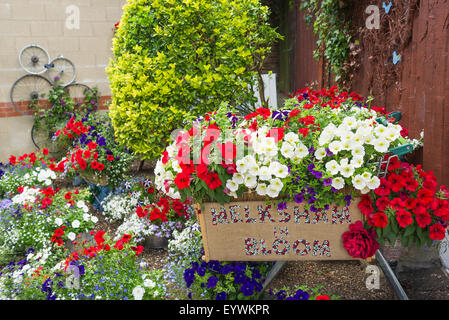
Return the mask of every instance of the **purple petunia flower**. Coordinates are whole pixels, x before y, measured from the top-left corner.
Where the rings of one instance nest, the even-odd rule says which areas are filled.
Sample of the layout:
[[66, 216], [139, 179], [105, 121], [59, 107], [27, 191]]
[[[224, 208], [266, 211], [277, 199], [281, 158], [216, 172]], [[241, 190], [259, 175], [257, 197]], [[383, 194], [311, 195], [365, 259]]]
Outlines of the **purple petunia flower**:
[[320, 171], [315, 171], [315, 173], [314, 174], [317, 179], [321, 179], [323, 175], [324, 174]]
[[278, 205], [278, 210], [283, 210], [287, 209], [287, 203], [285, 202], [280, 202]]
[[326, 177], [323, 181], [324, 186], [327, 186], [332, 185], [332, 180], [329, 176], [327, 179]]
[[303, 196], [299, 194], [295, 195], [295, 202], [299, 204], [303, 202], [304, 200]]

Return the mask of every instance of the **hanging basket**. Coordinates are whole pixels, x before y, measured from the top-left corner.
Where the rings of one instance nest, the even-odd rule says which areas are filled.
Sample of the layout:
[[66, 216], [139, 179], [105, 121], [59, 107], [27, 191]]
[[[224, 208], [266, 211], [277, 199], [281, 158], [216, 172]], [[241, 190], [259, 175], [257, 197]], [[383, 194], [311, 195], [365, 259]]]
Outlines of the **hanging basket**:
[[403, 247], [400, 241], [398, 240], [397, 239], [393, 246], [387, 241], [384, 246], [381, 247], [380, 250], [382, 254], [388, 262], [397, 262], [401, 256], [403, 251]]

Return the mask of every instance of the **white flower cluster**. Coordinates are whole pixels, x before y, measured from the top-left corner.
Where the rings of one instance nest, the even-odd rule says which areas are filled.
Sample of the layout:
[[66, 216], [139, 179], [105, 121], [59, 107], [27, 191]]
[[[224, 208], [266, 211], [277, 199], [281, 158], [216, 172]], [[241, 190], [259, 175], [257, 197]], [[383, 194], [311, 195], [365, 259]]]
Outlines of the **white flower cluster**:
[[135, 235], [133, 237], [137, 243], [143, 240], [148, 236], [153, 234], [153, 226], [149, 219], [143, 219], [137, 216], [135, 211], [125, 217], [123, 222], [116, 230], [114, 239], [117, 240], [121, 238], [125, 234], [129, 234], [131, 233]]
[[[181, 199], [181, 194], [172, 187], [169, 188], [167, 192], [165, 192], [164, 185], [164, 181], [173, 181], [175, 177], [172, 171], [167, 169], [170, 167], [175, 168], [179, 168], [179, 164], [174, 157], [170, 156], [170, 158], [167, 164], [163, 165], [161, 159], [158, 160], [154, 170], [155, 176], [155, 186], [160, 190], [164, 190], [165, 194], [170, 197], [174, 199]], [[166, 148], [169, 153], [169, 155], [173, 153], [172, 149], [176, 148], [172, 145]], [[173, 170], [179, 170], [175, 169]]]
[[112, 194], [109, 195], [103, 200], [102, 205], [104, 209], [103, 213], [105, 216], [107, 221], [111, 222], [121, 220], [126, 216], [130, 214], [135, 211], [138, 205], [138, 200], [140, 197], [141, 192], [137, 192], [134, 194], [128, 195]]
[[[72, 209], [74, 212], [77, 211], [78, 215], [74, 214], [71, 214], [68, 220], [64, 220], [65, 216], [59, 217], [54, 218], [53, 222], [56, 227], [59, 227], [65, 224], [69, 227], [71, 231], [67, 234], [68, 240], [74, 241], [77, 234], [88, 231], [88, 227], [91, 223], [95, 224], [98, 222], [98, 218], [94, 215], [90, 214], [89, 209], [85, 202], [83, 200], [79, 200], [76, 204], [76, 209]], [[77, 218], [81, 219], [81, 213], [82, 215], [82, 222]], [[68, 203], [67, 206], [71, 206]], [[82, 210], [76, 210], [80, 208]], [[50, 220], [53, 218], [49, 218]]]
[[[380, 124], [374, 123], [372, 119], [362, 120], [358, 120], [353, 116], [343, 118], [343, 122], [338, 127], [332, 123], [325, 127], [322, 131], [318, 142], [320, 147], [315, 152], [315, 157], [319, 160], [324, 160], [327, 172], [332, 176], [332, 186], [337, 189], [341, 189], [345, 186], [345, 182], [344, 178], [350, 179], [354, 188], [364, 193], [368, 192], [379, 187], [380, 181], [378, 177], [371, 174], [365, 167], [365, 162], [374, 159], [366, 159], [367, 148], [371, 148], [376, 152], [380, 154], [386, 153], [389, 149], [391, 144], [400, 138], [401, 126], [390, 123], [386, 126]], [[326, 147], [332, 152], [334, 159], [330, 161], [326, 159], [327, 156]]]
[[31, 204], [35, 202], [36, 198], [39, 193], [39, 189], [33, 188], [27, 186], [23, 188], [23, 192], [15, 196], [10, 200], [12, 200], [14, 204], [24, 205], [27, 204]]

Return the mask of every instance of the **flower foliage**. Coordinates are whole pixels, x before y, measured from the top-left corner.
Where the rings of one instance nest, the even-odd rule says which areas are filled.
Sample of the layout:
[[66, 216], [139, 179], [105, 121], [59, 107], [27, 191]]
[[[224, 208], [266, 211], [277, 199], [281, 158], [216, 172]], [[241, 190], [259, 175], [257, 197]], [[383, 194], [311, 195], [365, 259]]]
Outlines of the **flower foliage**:
[[218, 0], [214, 1], [202, 0], [191, 1], [171, 0], [131, 0], [124, 7], [124, 12], [113, 42], [114, 59], [110, 63], [107, 69], [110, 78], [112, 95], [111, 116], [119, 141], [146, 159], [158, 158], [163, 150], [161, 146], [169, 142], [169, 134], [180, 125], [188, 113], [199, 114], [215, 109], [221, 102], [226, 101], [235, 104], [250, 104], [256, 101], [250, 88], [274, 40], [280, 37], [268, 23], [268, 8], [260, 4], [259, 0]]
[[420, 165], [415, 166], [398, 160], [397, 158], [392, 158], [388, 167], [388, 173], [385, 178], [381, 178], [380, 186], [368, 194], [363, 196], [358, 205], [366, 217], [367, 226], [377, 232], [379, 242], [382, 244], [386, 241], [393, 245], [398, 238], [404, 246], [430, 246], [432, 242], [442, 240], [445, 236], [449, 218], [449, 193], [444, 185], [439, 188], [433, 173], [424, 171]]

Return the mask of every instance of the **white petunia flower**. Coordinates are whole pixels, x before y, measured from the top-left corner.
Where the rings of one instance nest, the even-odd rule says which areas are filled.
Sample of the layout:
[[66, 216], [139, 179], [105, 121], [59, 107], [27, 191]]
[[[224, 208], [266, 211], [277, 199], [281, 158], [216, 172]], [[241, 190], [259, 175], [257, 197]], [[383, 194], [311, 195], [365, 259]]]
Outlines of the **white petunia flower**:
[[63, 220], [62, 219], [58, 217], [58, 219], [57, 217], [54, 221], [57, 226], [61, 226], [63, 224]]
[[343, 160], [340, 165], [340, 172], [343, 177], [347, 178], [353, 175], [355, 168], [351, 164], [343, 163]]
[[337, 162], [336, 160], [332, 160], [327, 163], [326, 164], [326, 168], [327, 172], [331, 174], [332, 175], [337, 175], [340, 170], [340, 166]]
[[344, 179], [340, 177], [334, 177], [336, 178], [332, 178], [332, 187], [333, 187], [338, 190], [342, 189], [345, 185]]
[[133, 290], [132, 293], [135, 300], [142, 300], [145, 292], [145, 290], [144, 288], [140, 286], [136, 286]]
[[272, 198], [275, 198], [279, 196], [279, 192], [280, 192], [277, 188], [273, 187], [270, 185], [267, 189], [266, 195]]
[[372, 190], [373, 190], [377, 189], [380, 185], [380, 179], [376, 176], [374, 176], [366, 183], [368, 188]]
[[337, 155], [342, 149], [342, 143], [339, 141], [334, 141], [330, 143], [329, 146], [330, 151], [335, 155]]
[[272, 176], [270, 169], [266, 166], [262, 166], [264, 167], [260, 167], [259, 172], [259, 179], [262, 180], [269, 180], [273, 177]]
[[278, 163], [278, 164], [275, 169], [274, 174], [276, 177], [281, 178], [285, 178], [287, 177], [289, 172], [288, 171], [288, 167], [286, 165]]
[[261, 196], [265, 196], [267, 193], [267, 185], [263, 183], [259, 183], [257, 186], [256, 191], [257, 194]]
[[235, 183], [239, 185], [244, 183], [244, 177], [242, 173], [236, 172], [235, 174], [234, 172], [232, 179]]
[[326, 157], [327, 154], [325, 149], [323, 148], [318, 148], [315, 152], [315, 156], [317, 160], [321, 160], [325, 157]]
[[299, 142], [299, 138], [298, 135], [293, 132], [291, 132], [287, 133], [284, 137], [284, 141], [286, 141], [292, 144], [297, 144], [295, 143]]
[[233, 179], [231, 179], [227, 181], [226, 186], [231, 192], [236, 192], [238, 190], [239, 186]]
[[280, 150], [282, 155], [286, 158], [289, 159], [293, 157], [294, 155], [294, 151], [295, 149], [293, 145], [288, 142], [283, 142], [283, 143]]
[[301, 159], [302, 159], [308, 155], [309, 154], [308, 149], [301, 141], [296, 147], [295, 154], [295, 156]]
[[74, 227], [75, 229], [80, 227], [80, 221], [78, 220], [74, 220], [71, 225], [72, 225], [73, 229]]
[[354, 145], [352, 148], [351, 152], [353, 157], [362, 157], [362, 159], [365, 155], [365, 150], [363, 146], [361, 145]]
[[74, 241], [76, 237], [76, 234], [74, 232], [70, 232], [69, 234], [68, 232], [68, 239], [72, 241]]
[[381, 138], [380, 138], [373, 141], [374, 149], [378, 152], [382, 153], [386, 153], [387, 152], [389, 148], [389, 144], [385, 139]]
[[283, 186], [284, 186], [282, 182], [279, 178], [275, 178], [270, 181], [270, 185], [269, 185], [268, 189], [272, 188], [276, 189], [279, 193], [282, 190]]
[[255, 176], [249, 175], [245, 177], [244, 182], [245, 186], [250, 189], [255, 188], [257, 184], [257, 178]]
[[360, 174], [355, 176], [354, 176], [352, 180], [352, 183], [355, 189], [356, 188], [357, 190], [361, 190], [365, 188], [366, 187], [366, 183], [364, 178]]

